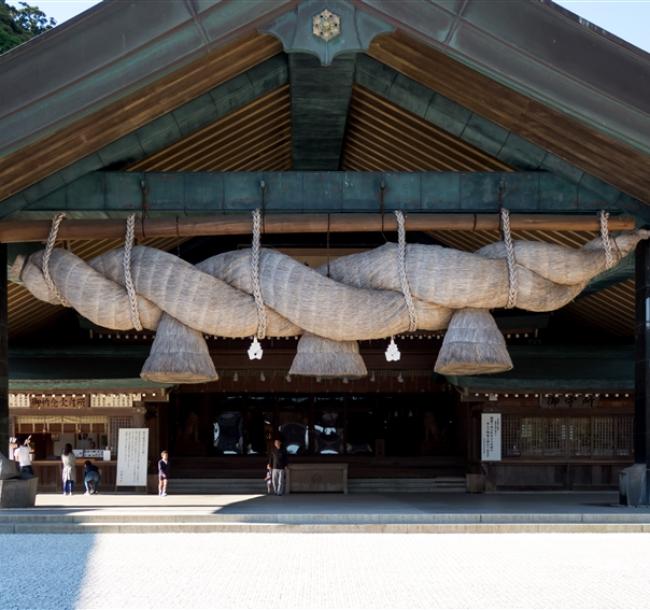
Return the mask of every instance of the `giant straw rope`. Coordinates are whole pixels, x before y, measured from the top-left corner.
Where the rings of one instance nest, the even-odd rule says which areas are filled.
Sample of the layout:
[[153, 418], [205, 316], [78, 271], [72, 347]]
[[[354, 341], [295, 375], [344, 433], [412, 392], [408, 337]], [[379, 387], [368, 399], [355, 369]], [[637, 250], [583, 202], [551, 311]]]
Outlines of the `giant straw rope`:
[[158, 331], [142, 375], [151, 380], [184, 383], [217, 378], [203, 335], [262, 338], [302, 335], [291, 373], [328, 376], [358, 376], [366, 374], [356, 341], [379, 339], [418, 329], [432, 331], [448, 329], [435, 369], [446, 374], [466, 374], [502, 371], [512, 367], [502, 336], [488, 310], [515, 306], [528, 311], [553, 311], [572, 301], [594, 276], [611, 267], [650, 234], [646, 231], [633, 231], [609, 236], [606, 216], [601, 216], [601, 236], [578, 249], [540, 242], [512, 241], [506, 213], [502, 218], [505, 239], [469, 253], [434, 245], [406, 244], [404, 216], [397, 213], [399, 244], [388, 243], [372, 250], [339, 258], [328, 263], [328, 271], [311, 269], [282, 253], [260, 247], [261, 217], [257, 211], [253, 219], [254, 237], [252, 250], [238, 250], [220, 254], [193, 265], [167, 252], [133, 244], [133, 217], [128, 220], [125, 246], [85, 262], [67, 250], [53, 247], [62, 216], [55, 217], [47, 248], [17, 262], [12, 273], [37, 299], [71, 307], [100, 327], [123, 331], [140, 327]]

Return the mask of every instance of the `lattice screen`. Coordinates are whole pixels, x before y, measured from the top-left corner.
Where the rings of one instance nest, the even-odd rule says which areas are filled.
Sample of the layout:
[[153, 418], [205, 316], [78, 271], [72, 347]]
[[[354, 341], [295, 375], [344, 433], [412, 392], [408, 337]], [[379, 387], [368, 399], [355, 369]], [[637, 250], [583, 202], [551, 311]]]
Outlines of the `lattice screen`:
[[119, 428], [129, 428], [133, 427], [133, 421], [131, 416], [113, 416], [110, 417], [109, 444], [115, 452], [117, 449]]
[[627, 415], [558, 418], [552, 417], [529, 417], [505, 414], [503, 421], [503, 457], [561, 457], [565, 458], [576, 457], [629, 457], [633, 455], [633, 416]]

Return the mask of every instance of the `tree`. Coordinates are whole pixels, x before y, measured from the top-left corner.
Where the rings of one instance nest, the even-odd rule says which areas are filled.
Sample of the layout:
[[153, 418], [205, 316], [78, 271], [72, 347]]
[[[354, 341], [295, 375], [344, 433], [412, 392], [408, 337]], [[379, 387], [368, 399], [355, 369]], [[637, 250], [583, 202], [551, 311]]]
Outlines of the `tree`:
[[48, 30], [55, 26], [56, 22], [53, 18], [49, 18], [36, 6], [31, 6], [25, 2], [20, 2], [18, 7], [9, 5], [6, 0], [0, 0], [0, 53], [4, 53], [11, 48], [20, 44], [31, 38]]

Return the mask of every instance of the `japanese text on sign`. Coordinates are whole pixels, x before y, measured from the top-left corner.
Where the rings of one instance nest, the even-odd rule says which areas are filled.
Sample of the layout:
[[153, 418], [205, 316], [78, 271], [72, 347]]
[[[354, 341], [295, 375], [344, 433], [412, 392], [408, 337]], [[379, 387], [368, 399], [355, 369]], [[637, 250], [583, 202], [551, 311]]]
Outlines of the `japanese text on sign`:
[[146, 486], [147, 480], [148, 436], [149, 430], [145, 428], [119, 428], [116, 482], [116, 486]]
[[481, 413], [481, 461], [501, 461], [501, 413]]

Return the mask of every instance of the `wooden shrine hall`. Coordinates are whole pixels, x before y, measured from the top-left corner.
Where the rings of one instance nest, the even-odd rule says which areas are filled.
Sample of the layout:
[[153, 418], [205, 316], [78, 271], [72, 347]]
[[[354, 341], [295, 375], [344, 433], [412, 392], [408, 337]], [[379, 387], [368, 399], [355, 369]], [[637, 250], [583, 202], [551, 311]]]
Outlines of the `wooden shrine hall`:
[[105, 484], [114, 482], [119, 429], [147, 427], [152, 475], [161, 449], [169, 449], [173, 473], [170, 492], [261, 492], [272, 439], [282, 437], [293, 465], [317, 473], [303, 490], [332, 491], [320, 471], [345, 469], [349, 492], [615, 488], [624, 467], [650, 464], [650, 380], [648, 369], [650, 274], [650, 56], [547, 0], [504, 2], [425, 0], [130, 1], [105, 0], [79, 16], [0, 56], [0, 267], [6, 287], [0, 302], [0, 452], [31, 435], [34, 467], [43, 490], [58, 486], [61, 449], [67, 443], [99, 464]]

